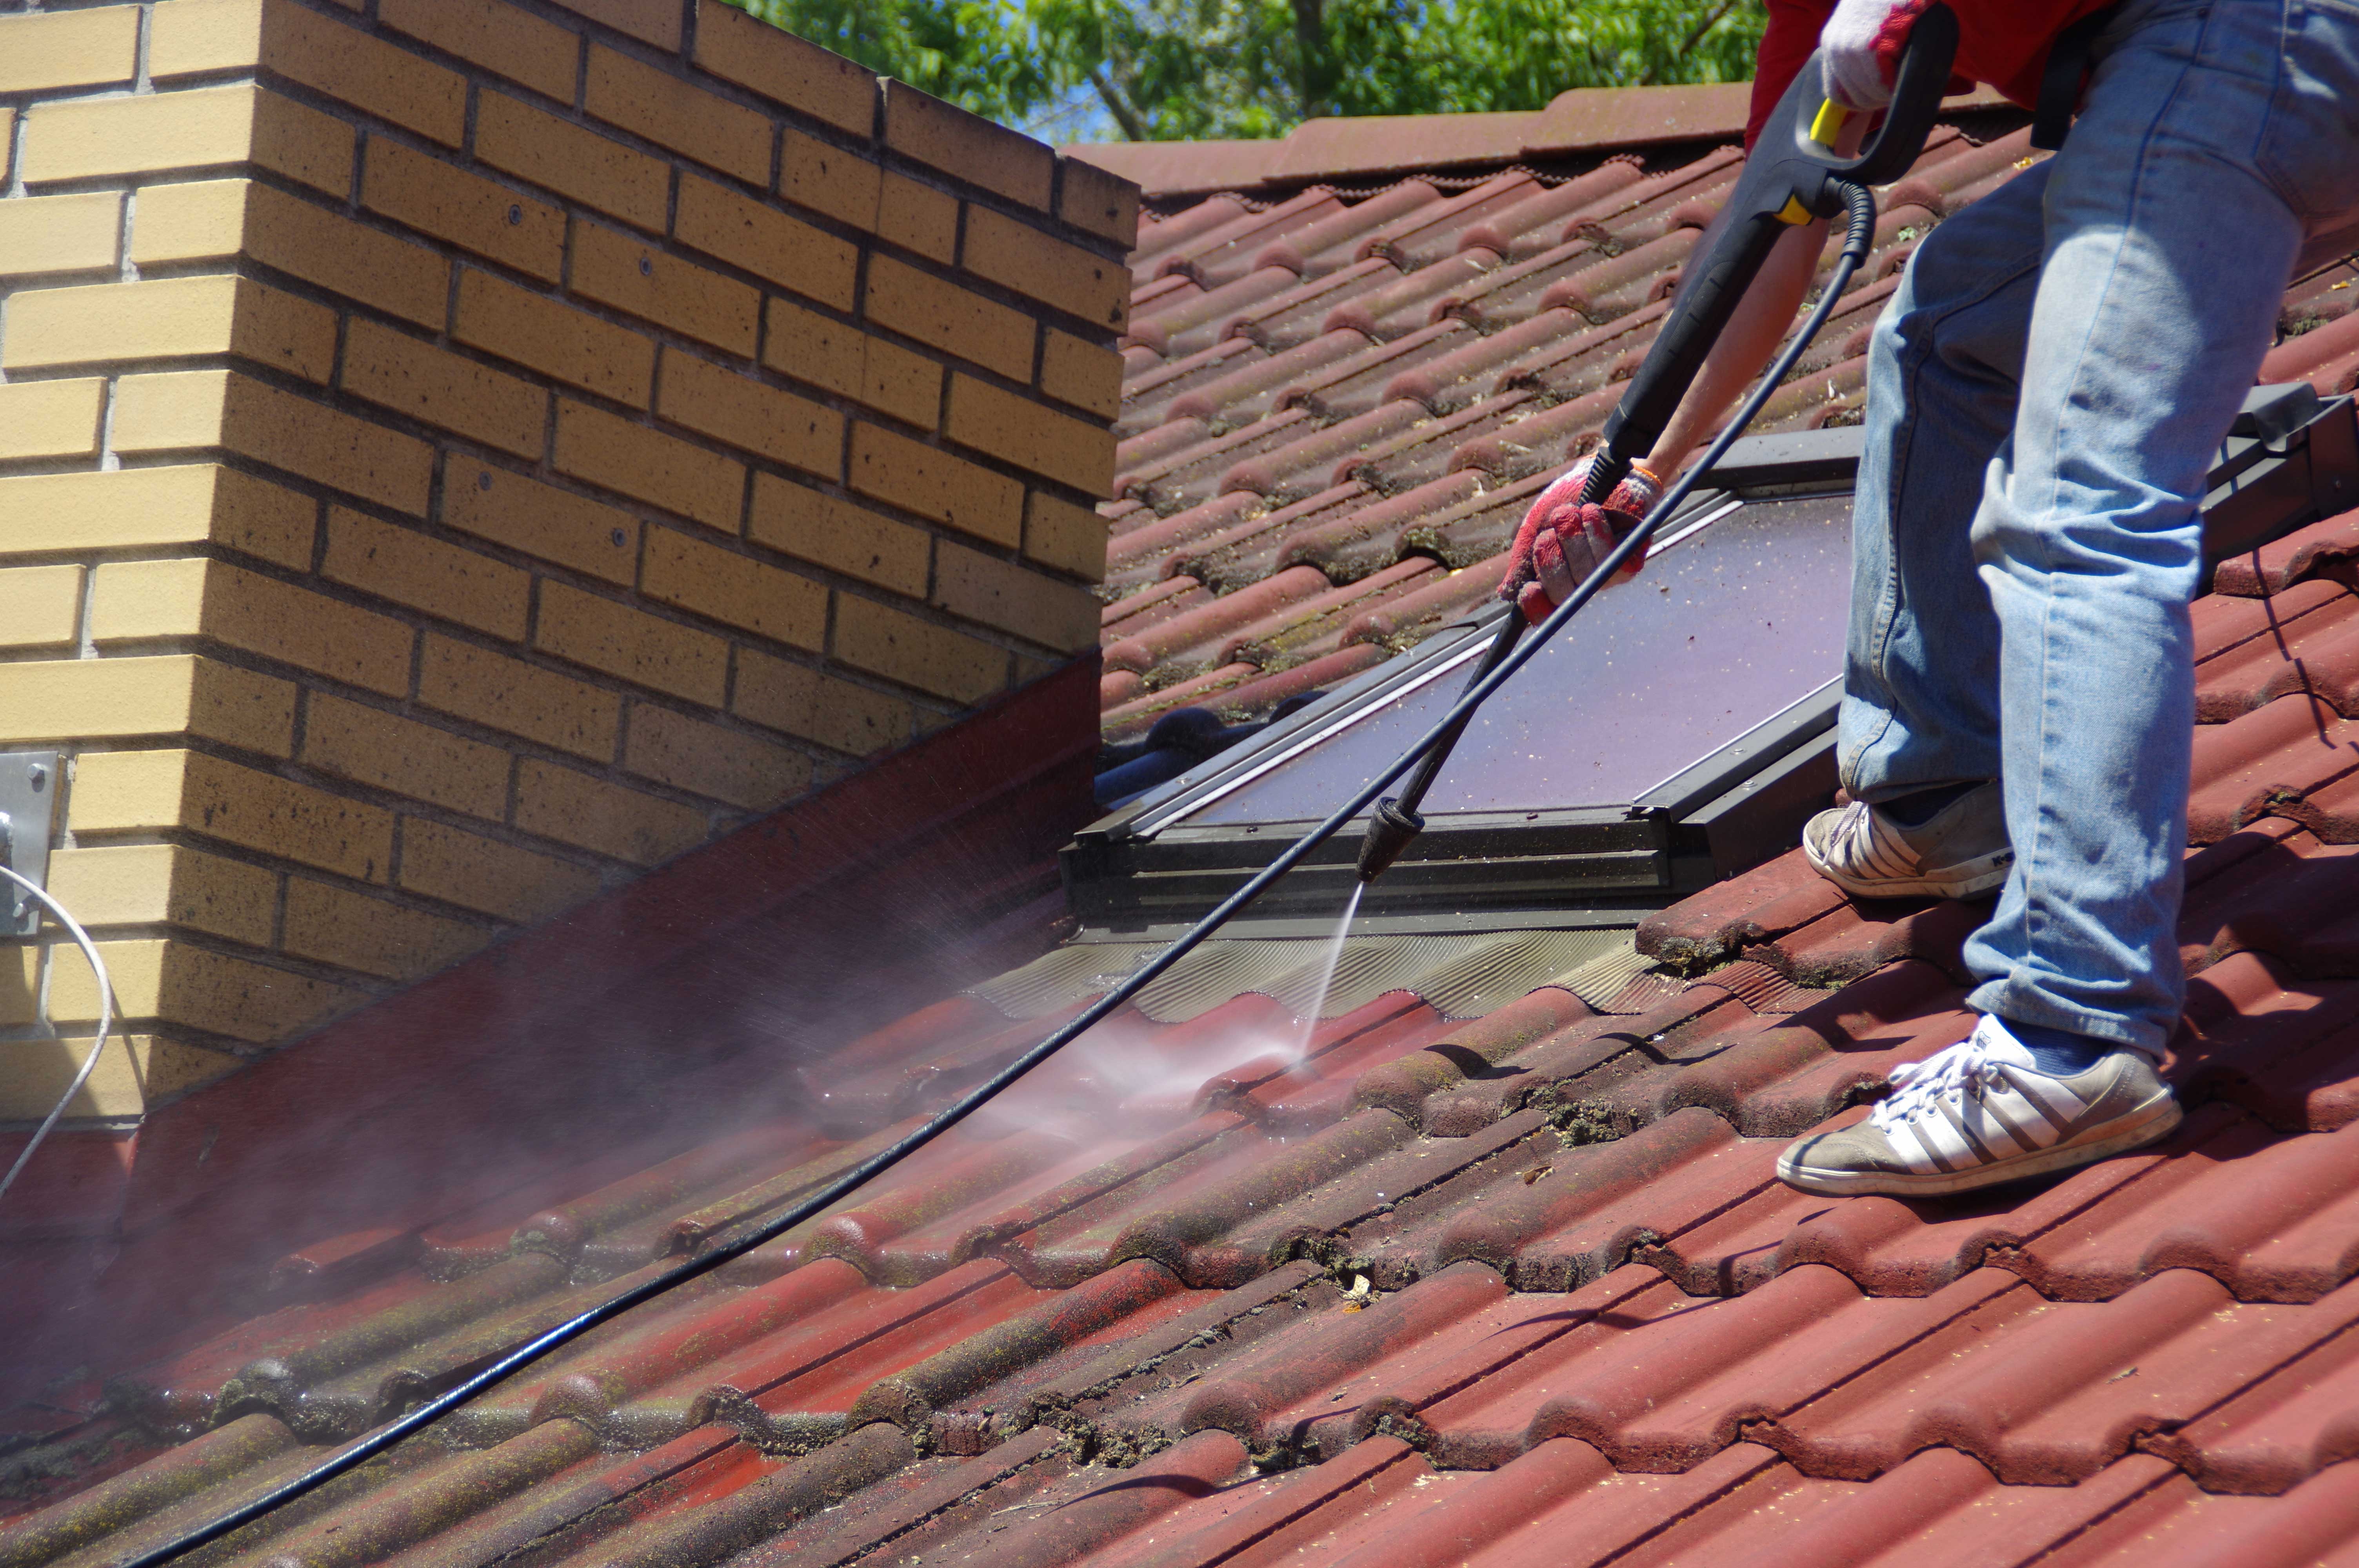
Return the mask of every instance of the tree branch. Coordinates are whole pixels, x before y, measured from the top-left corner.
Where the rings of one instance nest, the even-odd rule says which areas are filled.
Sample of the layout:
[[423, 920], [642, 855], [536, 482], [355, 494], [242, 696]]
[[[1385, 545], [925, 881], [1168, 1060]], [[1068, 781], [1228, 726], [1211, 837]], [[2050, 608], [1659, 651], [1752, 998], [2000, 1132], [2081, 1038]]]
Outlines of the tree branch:
[[1092, 62], [1088, 68], [1089, 81], [1127, 140], [1143, 141], [1147, 138], [1144, 124], [1135, 108], [1128, 104], [1097, 63]]
[[1721, 0], [1721, 4], [1707, 16], [1687, 37], [1672, 54], [1673, 60], [1684, 59], [1713, 27], [1717, 25], [1737, 5], [1737, 0]]
[[1323, 0], [1292, 0], [1298, 57], [1299, 109], [1300, 117], [1307, 120], [1317, 115], [1326, 106], [1322, 67], [1325, 54]]

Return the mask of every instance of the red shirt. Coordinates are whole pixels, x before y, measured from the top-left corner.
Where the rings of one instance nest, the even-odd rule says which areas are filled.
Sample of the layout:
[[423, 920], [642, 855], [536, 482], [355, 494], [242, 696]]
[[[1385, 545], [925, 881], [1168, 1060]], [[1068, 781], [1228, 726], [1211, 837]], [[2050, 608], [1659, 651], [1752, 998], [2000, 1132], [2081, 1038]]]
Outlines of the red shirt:
[[[2114, 0], [1947, 0], [1959, 18], [1961, 37], [1953, 70], [1966, 86], [1984, 81], [2024, 108], [2034, 108], [2050, 47], [2057, 35], [2076, 21], [2109, 5]], [[1820, 32], [1834, 8], [1833, 0], [1767, 0], [1767, 26], [1758, 54], [1745, 142], [1749, 151], [1771, 112], [1817, 45]], [[1908, 23], [1928, 0], [1905, 0], [1896, 14], [1890, 49], [1895, 59]]]

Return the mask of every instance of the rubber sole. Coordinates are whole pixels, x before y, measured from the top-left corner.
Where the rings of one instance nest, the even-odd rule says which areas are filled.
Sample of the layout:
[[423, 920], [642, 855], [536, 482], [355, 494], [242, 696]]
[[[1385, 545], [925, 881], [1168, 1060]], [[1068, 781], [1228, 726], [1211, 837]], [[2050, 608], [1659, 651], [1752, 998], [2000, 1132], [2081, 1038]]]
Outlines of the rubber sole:
[[[1831, 1196], [1875, 1195], [1906, 1197], [1943, 1196], [2037, 1177], [2101, 1161], [2163, 1139], [2180, 1124], [2184, 1110], [2168, 1092], [2097, 1131], [2101, 1135], [2088, 1141], [2063, 1145], [1962, 1172], [1919, 1174], [1893, 1172], [1857, 1172], [1808, 1167], [1795, 1162], [1790, 1150], [1779, 1157], [1776, 1171], [1780, 1180], [1802, 1192]], [[2158, 1114], [2147, 1115], [2159, 1100], [2163, 1109]]]
[[1913, 879], [1860, 878], [1848, 875], [1822, 860], [1813, 848], [1806, 842], [1803, 847], [1807, 860], [1817, 872], [1852, 896], [1869, 899], [1924, 897], [1963, 900], [2003, 887], [2011, 868], [2012, 855], [2005, 865], [1968, 876], [1935, 874]]

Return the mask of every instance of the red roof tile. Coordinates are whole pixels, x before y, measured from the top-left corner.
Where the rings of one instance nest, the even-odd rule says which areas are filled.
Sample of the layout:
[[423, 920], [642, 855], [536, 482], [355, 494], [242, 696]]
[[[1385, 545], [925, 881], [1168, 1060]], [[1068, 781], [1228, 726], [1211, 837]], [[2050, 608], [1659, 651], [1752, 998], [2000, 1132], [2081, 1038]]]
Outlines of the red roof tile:
[[[1805, 1197], [1774, 1180], [1783, 1141], [1839, 1118], [1962, 1031], [1967, 904], [1854, 904], [1788, 855], [1647, 920], [1629, 953], [1594, 932], [1355, 937], [1327, 1018], [1306, 1019], [1308, 947], [1240, 939], [1211, 945], [991, 1110], [820, 1218], [553, 1357], [379, 1467], [240, 1538], [241, 1561], [828, 1563], [897, 1561], [1185, 1565], [1321, 1558], [1357, 1563], [1994, 1562], [2168, 1551], [2175, 1561], [2288, 1564], [2350, 1554], [2359, 1531], [2351, 1365], [2359, 1338], [2359, 747], [2343, 704], [2359, 682], [2347, 571], [2355, 513], [2226, 563], [2196, 610], [2202, 708], [2183, 940], [2192, 991], [2167, 1069], [2191, 1111], [2169, 1142], [2043, 1184], [1942, 1204]], [[787, 1110], [729, 1121], [687, 1146], [618, 1147], [489, 1198], [450, 1198], [393, 1227], [292, 1239], [276, 1309], [192, 1329], [189, 1340], [9, 1418], [44, 1453], [113, 1452], [0, 1535], [0, 1563], [96, 1562], [156, 1543], [276, 1481], [501, 1347], [810, 1190], [1066, 1017], [1141, 949], [1079, 945], [837, 1047]], [[1488, 587], [1488, 562], [1447, 576], [1431, 556], [1495, 554], [1522, 490], [1457, 460], [1395, 489], [1377, 481], [1432, 413], [1414, 398], [1402, 427], [1344, 426], [1255, 407], [1224, 460], [1266, 465], [1265, 490], [1222, 490], [1134, 529], [1204, 575], [1144, 580], [1106, 615], [1117, 663], [1118, 728], [1190, 694], [1343, 676]], [[1954, 147], [1947, 162], [1970, 189], [2008, 163]], [[1592, 362], [1635, 345], [1566, 323]]]

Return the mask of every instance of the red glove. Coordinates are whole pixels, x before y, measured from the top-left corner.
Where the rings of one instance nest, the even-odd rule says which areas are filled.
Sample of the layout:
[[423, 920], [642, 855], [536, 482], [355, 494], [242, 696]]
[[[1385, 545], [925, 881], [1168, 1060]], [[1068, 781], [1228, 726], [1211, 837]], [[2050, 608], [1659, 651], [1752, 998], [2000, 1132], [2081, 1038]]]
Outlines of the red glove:
[[[1660, 480], [1638, 461], [1602, 504], [1581, 504], [1590, 460], [1584, 457], [1536, 499], [1518, 530], [1499, 597], [1516, 601], [1528, 622], [1537, 624], [1571, 595], [1623, 537], [1636, 527], [1662, 493]], [[1637, 575], [1646, 557], [1643, 547], [1608, 582], [1624, 583]]]

